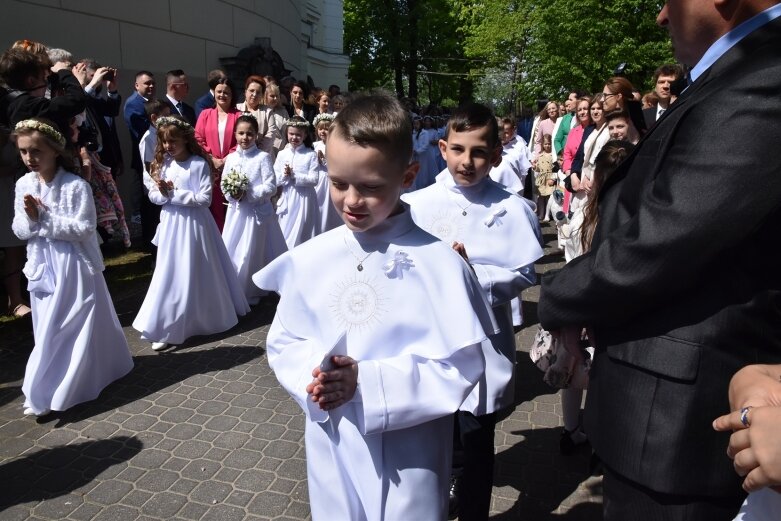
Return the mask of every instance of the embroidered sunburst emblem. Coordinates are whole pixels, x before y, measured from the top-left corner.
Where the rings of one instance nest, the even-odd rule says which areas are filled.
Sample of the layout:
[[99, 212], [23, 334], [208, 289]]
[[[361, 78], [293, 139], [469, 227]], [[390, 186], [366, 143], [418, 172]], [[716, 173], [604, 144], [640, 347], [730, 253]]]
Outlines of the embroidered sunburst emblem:
[[332, 314], [342, 327], [348, 331], [354, 328], [362, 329], [371, 327], [379, 322], [382, 315], [387, 311], [385, 304], [387, 299], [382, 296], [382, 287], [377, 280], [360, 273], [337, 284], [335, 290], [331, 295], [331, 302], [329, 306]]
[[444, 242], [449, 243], [456, 241], [461, 234], [461, 228], [457, 214], [452, 212], [444, 211], [433, 216], [428, 223], [427, 231]]

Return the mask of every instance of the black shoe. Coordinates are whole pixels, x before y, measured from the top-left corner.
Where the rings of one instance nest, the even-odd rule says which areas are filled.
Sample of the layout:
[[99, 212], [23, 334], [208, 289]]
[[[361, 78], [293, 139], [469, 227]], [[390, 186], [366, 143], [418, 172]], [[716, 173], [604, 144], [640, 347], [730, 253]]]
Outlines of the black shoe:
[[567, 431], [566, 429], [562, 429], [559, 446], [561, 454], [568, 455], [575, 451], [577, 447], [586, 443], [587, 441], [586, 435], [577, 427], [574, 431]]
[[450, 520], [456, 519], [459, 514], [459, 504], [460, 482], [460, 477], [451, 476], [450, 480], [449, 495], [448, 518]]

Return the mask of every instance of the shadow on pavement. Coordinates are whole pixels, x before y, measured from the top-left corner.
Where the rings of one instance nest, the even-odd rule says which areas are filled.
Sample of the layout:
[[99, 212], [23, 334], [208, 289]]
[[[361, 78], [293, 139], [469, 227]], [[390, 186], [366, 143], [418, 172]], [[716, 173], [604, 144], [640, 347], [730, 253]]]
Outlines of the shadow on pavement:
[[544, 373], [538, 369], [531, 360], [527, 352], [518, 351], [515, 373], [515, 402], [516, 406], [526, 402], [531, 402], [543, 395], [554, 395], [558, 393], [558, 389], [549, 386], [543, 380]]
[[66, 411], [53, 413], [40, 419], [40, 423], [57, 420], [55, 427], [77, 422], [131, 403], [195, 375], [216, 371], [227, 370], [260, 358], [265, 352], [262, 348], [255, 346], [221, 346], [197, 351], [175, 352], [138, 356], [134, 357], [135, 367], [128, 375], [106, 387], [96, 400], [78, 405]]
[[[599, 521], [602, 517], [602, 505], [598, 503], [579, 503], [565, 513], [559, 514], [552, 513], [589, 477], [589, 446], [585, 445], [569, 455], [564, 456], [559, 453], [558, 444], [561, 430], [557, 428], [538, 428], [510, 432], [516, 436], [522, 436], [524, 439], [496, 456], [496, 463], [499, 470], [494, 480], [494, 487], [510, 487], [520, 492], [517, 502], [508, 510], [492, 518], [496, 520], [544, 520]], [[601, 494], [601, 490], [592, 490], [592, 494]], [[591, 487], [601, 487], [597, 483]]]
[[143, 443], [135, 437], [119, 436], [113, 438], [55, 447], [37, 451], [7, 463], [0, 465], [0, 511], [20, 503], [49, 499], [65, 495], [90, 482], [107, 469], [112, 466], [129, 460], [141, 451]]

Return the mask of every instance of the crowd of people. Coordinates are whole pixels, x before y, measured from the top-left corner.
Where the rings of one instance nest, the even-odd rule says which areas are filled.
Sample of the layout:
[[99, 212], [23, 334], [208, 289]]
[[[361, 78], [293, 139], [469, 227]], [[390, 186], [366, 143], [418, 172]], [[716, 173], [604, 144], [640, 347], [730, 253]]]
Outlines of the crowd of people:
[[[773, 520], [781, 500], [768, 486], [781, 486], [780, 416], [778, 282], [772, 263], [760, 257], [779, 210], [776, 197], [740, 197], [747, 181], [719, 158], [726, 128], [745, 142], [737, 165], [774, 194], [772, 151], [781, 140], [771, 128], [762, 137], [750, 132], [759, 119], [781, 115], [773, 90], [756, 90], [757, 72], [778, 88], [780, 3], [770, 0], [734, 0], [743, 8], [727, 11], [702, 6], [685, 15], [665, 5], [657, 21], [670, 29], [680, 61], [691, 66], [661, 65], [653, 75], [654, 90], [643, 97], [624, 76], [610, 77], [596, 95], [573, 89], [564, 102], [546, 102], [523, 138], [514, 118], [497, 118], [487, 106], [467, 103], [444, 117], [419, 114], [389, 95], [342, 96], [337, 87], [311, 92], [307, 83], [256, 76], [245, 78], [243, 95], [221, 70], [208, 74], [208, 91], [190, 107], [188, 76], [180, 69], [166, 73], [166, 97], [157, 97], [154, 74], [140, 70], [123, 112], [131, 133], [143, 238], [155, 257], [153, 278], [133, 325], [157, 352], [195, 336], [227, 331], [271, 290], [281, 296], [267, 338], [267, 358], [279, 381], [304, 410], [310, 502], [314, 519], [487, 519], [490, 507], [497, 414], [514, 404], [515, 329], [522, 321], [518, 295], [537, 281], [534, 264], [544, 254], [540, 222], [554, 221], [566, 266], [543, 279], [539, 311], [547, 359], [545, 381], [561, 388], [564, 423], [559, 450], [567, 455], [589, 440], [604, 468], [604, 519]], [[104, 280], [99, 238], [131, 241], [115, 180], [124, 167], [114, 122], [122, 107], [115, 70], [24, 39], [0, 55], [3, 191], [9, 210], [3, 216], [4, 278], [12, 314], [32, 313], [35, 344], [23, 378], [24, 415], [41, 416], [96, 398], [105, 386], [131, 372], [134, 363]], [[687, 15], [709, 20], [714, 30], [706, 46], [681, 19]], [[19, 270], [27, 278], [30, 306], [25, 303]], [[726, 446], [749, 498], [723, 452]], [[579, 410], [588, 386], [586, 412]]]

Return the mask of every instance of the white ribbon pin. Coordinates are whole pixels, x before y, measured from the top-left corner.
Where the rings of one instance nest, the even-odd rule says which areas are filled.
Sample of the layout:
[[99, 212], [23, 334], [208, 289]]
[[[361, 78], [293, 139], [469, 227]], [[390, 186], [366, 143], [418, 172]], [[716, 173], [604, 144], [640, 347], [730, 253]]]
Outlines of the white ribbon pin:
[[384, 264], [383, 267], [385, 274], [388, 278], [396, 278], [403, 279], [403, 273], [404, 269], [409, 269], [415, 266], [414, 264], [405, 251], [397, 251], [392, 259]]
[[483, 223], [488, 227], [489, 227], [496, 223], [501, 225], [501, 219], [499, 218], [503, 216], [507, 213], [506, 208], [502, 206], [493, 212]]

